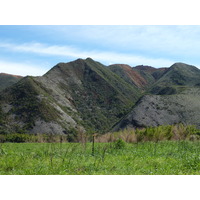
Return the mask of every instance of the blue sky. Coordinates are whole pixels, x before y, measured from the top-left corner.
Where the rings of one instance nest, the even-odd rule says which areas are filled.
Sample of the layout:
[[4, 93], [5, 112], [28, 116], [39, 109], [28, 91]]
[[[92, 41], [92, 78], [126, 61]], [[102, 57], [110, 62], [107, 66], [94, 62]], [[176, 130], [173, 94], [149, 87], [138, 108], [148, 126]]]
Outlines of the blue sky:
[[106, 65], [118, 63], [128, 64], [132, 66], [141, 65], [150, 65], [154, 67], [169, 67], [176, 62], [182, 62], [194, 65], [200, 68], [200, 26], [186, 26], [148, 25], [118, 26], [100, 25], [94, 26], [74, 25], [58, 26], [60, 25], [50, 26], [6, 26], [0, 25], [0, 72], [22, 75], [31, 75], [35, 76], [42, 75], [59, 62], [67, 62], [72, 61], [78, 58], [85, 58], [90, 57]]

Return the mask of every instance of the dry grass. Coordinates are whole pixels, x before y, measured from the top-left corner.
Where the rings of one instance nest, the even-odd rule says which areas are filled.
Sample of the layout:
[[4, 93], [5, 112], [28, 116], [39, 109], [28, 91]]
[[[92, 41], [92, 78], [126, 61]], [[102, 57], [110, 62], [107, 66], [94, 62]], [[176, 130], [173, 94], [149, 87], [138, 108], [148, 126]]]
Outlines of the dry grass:
[[174, 140], [172, 141], [181, 140], [198, 140], [200, 139], [199, 135], [200, 131], [194, 126], [186, 126], [182, 124], [177, 124], [179, 125], [169, 125], [165, 126], [151, 127], [139, 129], [125, 129], [121, 131], [112, 133], [107, 133], [103, 135], [96, 137], [95, 141], [100, 143], [105, 142], [103, 143], [109, 142], [113, 142], [117, 140], [117, 139], [121, 139], [128, 143], [133, 143], [149, 141], [153, 141], [155, 142], [159, 141]]

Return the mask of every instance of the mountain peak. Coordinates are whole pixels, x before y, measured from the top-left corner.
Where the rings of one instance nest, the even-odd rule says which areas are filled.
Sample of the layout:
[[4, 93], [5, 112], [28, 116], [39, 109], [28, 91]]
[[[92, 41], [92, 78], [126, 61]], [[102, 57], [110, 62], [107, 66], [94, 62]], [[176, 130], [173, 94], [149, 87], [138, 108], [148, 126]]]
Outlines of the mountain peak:
[[88, 57], [84, 60], [89, 61], [94, 61], [92, 58]]
[[198, 68], [192, 65], [187, 64], [179, 62], [175, 63], [167, 70], [171, 71], [175, 71], [174, 70], [179, 73], [184, 74], [186, 76], [194, 76], [192, 75], [196, 76], [198, 73], [198, 76], [200, 72]]
[[197, 68], [198, 70], [198, 68], [192, 65], [180, 62], [177, 62], [173, 64], [170, 68]]

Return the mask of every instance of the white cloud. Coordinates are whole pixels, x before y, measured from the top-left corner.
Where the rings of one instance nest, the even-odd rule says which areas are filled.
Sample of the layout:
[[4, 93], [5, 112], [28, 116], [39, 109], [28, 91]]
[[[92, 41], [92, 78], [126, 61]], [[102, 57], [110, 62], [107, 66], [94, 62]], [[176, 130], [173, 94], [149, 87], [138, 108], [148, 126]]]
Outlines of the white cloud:
[[4, 61], [0, 61], [0, 72], [16, 75], [26, 76], [29, 75], [36, 76], [40, 76], [47, 72], [46, 71], [44, 68], [40, 68], [39, 66], [31, 65], [27, 64], [19, 63]]
[[197, 56], [200, 49], [200, 26], [165, 26], [159, 25], [149, 26], [151, 25], [143, 26], [125, 26], [120, 26], [52, 26], [44, 27], [44, 33], [46, 27], [46, 32], [51, 32], [58, 38], [62, 38], [62, 40], [72, 39], [76, 38], [80, 42], [84, 41], [90, 44], [96, 45], [100, 47], [103, 46], [103, 47], [120, 51], [141, 51], [145, 52], [150, 55], [152, 51], [153, 52], [158, 54], [162, 53], [166, 55], [186, 55]]
[[1, 43], [0, 46], [1, 48], [5, 48], [12, 51], [20, 52], [24, 52], [48, 55], [70, 57], [77, 59], [75, 58], [85, 58], [90, 57], [100, 62], [102, 62], [106, 64], [111, 63], [123, 63], [133, 65], [143, 64], [147, 65], [151, 65], [155, 67], [164, 67], [162, 66], [168, 67], [174, 63], [175, 62], [167, 59], [159, 58], [150, 58], [138, 55], [121, 53], [109, 51], [108, 52], [104, 51], [87, 51], [83, 50], [70, 46], [65, 46], [51, 45], [53, 46], [46, 45], [39, 43], [31, 43], [21, 44]]

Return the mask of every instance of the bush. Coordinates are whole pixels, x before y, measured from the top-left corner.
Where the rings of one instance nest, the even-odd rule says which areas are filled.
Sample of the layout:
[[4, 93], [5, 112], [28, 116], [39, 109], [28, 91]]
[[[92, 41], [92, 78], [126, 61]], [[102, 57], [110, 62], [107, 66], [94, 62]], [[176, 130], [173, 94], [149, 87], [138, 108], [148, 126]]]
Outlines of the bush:
[[6, 142], [22, 143], [29, 141], [31, 139], [29, 135], [16, 133], [14, 134], [10, 134], [6, 135], [6, 139], [5, 137]]
[[114, 142], [114, 148], [117, 149], [123, 149], [125, 147], [126, 143], [125, 141], [120, 138]]

